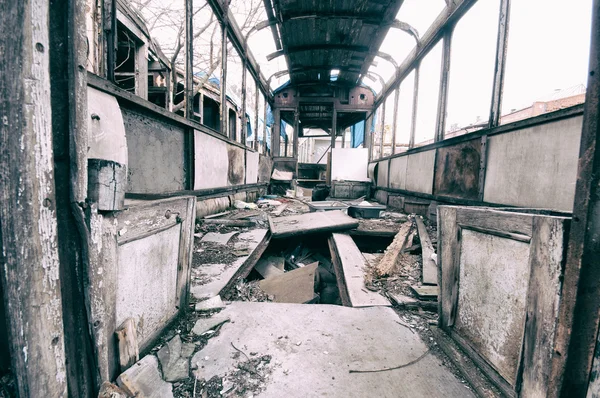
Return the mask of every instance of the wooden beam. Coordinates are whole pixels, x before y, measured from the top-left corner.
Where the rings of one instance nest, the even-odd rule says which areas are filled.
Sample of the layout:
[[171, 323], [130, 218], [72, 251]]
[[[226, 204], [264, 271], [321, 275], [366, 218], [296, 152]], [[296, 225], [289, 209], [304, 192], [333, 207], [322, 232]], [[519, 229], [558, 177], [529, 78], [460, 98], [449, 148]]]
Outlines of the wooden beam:
[[436, 124], [436, 132], [433, 141], [438, 142], [443, 140], [445, 136], [448, 95], [448, 91], [451, 60], [451, 50], [453, 27], [450, 27], [444, 35], [443, 42], [442, 65], [441, 70], [440, 85], [438, 97], [438, 102]]
[[340, 50], [352, 52], [369, 53], [369, 47], [365, 46], [356, 45], [340, 44], [326, 44], [322, 43], [320, 44], [302, 45], [290, 47], [284, 50], [279, 50], [268, 55], [266, 60], [271, 61], [276, 58], [282, 56], [286, 54], [292, 54], [300, 52], [311, 51], [325, 51]]
[[392, 155], [395, 154], [396, 148], [397, 123], [398, 119], [399, 96], [400, 94], [400, 87], [399, 87], [395, 90], [394, 97], [394, 104], [392, 134]]
[[194, 93], [193, 84], [193, 35], [194, 37], [193, 28], [193, 0], [185, 0], [185, 58], [185, 114], [186, 118], [192, 120], [194, 115], [193, 114]]
[[499, 125], [501, 112], [502, 99], [506, 61], [507, 55], [509, 29], [510, 9], [511, 0], [501, 0], [496, 51], [495, 70], [491, 105], [489, 121], [489, 127], [495, 127]]
[[228, 50], [227, 43], [228, 39], [227, 32], [227, 18], [226, 15], [221, 24], [221, 68], [220, 91], [220, 133], [228, 137], [233, 140], [236, 140], [229, 136], [228, 125], [227, 89], [227, 62]]
[[4, 98], [0, 102], [0, 143], [0, 220], [0, 246], [2, 253], [0, 260], [0, 282], [2, 286], [12, 372], [15, 376], [17, 397], [67, 397], [67, 373], [65, 363], [65, 354], [58, 241], [55, 187], [53, 164], [53, 144], [49, 63], [51, 54], [49, 18], [50, 0], [29, 0], [4, 2], [1, 7], [5, 17], [0, 25], [0, 46], [2, 53], [0, 60], [0, 87]]
[[414, 77], [413, 98], [413, 102], [411, 119], [411, 123], [409, 143], [409, 149], [413, 149], [415, 145], [416, 125], [417, 116], [418, 108], [418, 97], [420, 77], [420, 63], [414, 68]]
[[[592, 35], [587, 90], [579, 159], [573, 216], [570, 232], [562, 293], [562, 303], [559, 311], [558, 328], [554, 344], [553, 357], [558, 365], [552, 369], [550, 378], [552, 384], [549, 389], [549, 397], [561, 396], [580, 397], [586, 396], [597, 339], [600, 316], [598, 305], [600, 301], [600, 268], [598, 262], [600, 251], [598, 236], [600, 227], [600, 140], [600, 0], [594, 0], [592, 8]], [[596, 375], [591, 382], [598, 383]]]

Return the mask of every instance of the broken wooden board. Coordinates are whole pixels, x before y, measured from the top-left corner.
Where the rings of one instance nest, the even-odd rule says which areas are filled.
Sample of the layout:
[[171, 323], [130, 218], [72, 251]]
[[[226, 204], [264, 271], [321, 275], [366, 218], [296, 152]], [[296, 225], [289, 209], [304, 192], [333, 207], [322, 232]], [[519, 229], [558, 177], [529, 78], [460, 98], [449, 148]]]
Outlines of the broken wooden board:
[[377, 276], [382, 277], [391, 274], [395, 267], [398, 258], [403, 250], [412, 227], [412, 222], [408, 221], [403, 224], [392, 242], [385, 251], [384, 255], [374, 271]]
[[430, 238], [425, 225], [421, 217], [415, 217], [418, 232], [422, 250], [422, 262], [423, 266], [422, 271], [422, 280], [424, 284], [431, 285], [438, 285], [438, 279], [437, 266], [432, 257], [435, 252]]
[[439, 292], [439, 287], [437, 286], [411, 286], [411, 289], [417, 294], [420, 299], [427, 300], [437, 300], [437, 299]]
[[222, 245], [227, 245], [229, 241], [235, 235], [239, 233], [237, 232], [223, 233], [209, 232], [201, 239], [201, 243], [202, 242], [214, 243]]
[[344, 277], [342, 282], [347, 291], [349, 302], [349, 306], [356, 307], [385, 306], [390, 306], [391, 304], [386, 298], [375, 292], [369, 291], [365, 286], [365, 267], [366, 261], [350, 235], [334, 233], [331, 238], [333, 248], [332, 253], [332, 257], [336, 270], [336, 274], [340, 274]]
[[274, 297], [274, 302], [283, 303], [308, 303], [314, 300], [315, 296], [314, 289], [316, 272], [318, 264], [313, 264], [267, 279], [260, 281], [259, 285], [262, 290], [269, 295]]
[[160, 373], [158, 359], [153, 355], [148, 355], [135, 364], [117, 378], [117, 382], [118, 386], [131, 396], [149, 398], [173, 398], [172, 385], [163, 380]]
[[317, 233], [342, 231], [357, 228], [359, 224], [358, 221], [348, 216], [341, 211], [335, 210], [336, 211], [321, 212], [275, 218], [269, 217], [269, 222], [272, 234], [274, 238], [280, 238], [293, 236], [312, 233]]
[[278, 206], [272, 213], [272, 215], [279, 217], [288, 206], [288, 204], [286, 203], [283, 204]]
[[434, 301], [419, 300], [414, 298], [399, 294], [395, 294], [388, 292], [387, 294], [391, 301], [397, 306], [404, 309], [411, 310], [422, 310], [437, 313], [438, 311], [438, 303]]
[[119, 328], [115, 331], [118, 341], [120, 372], [125, 371], [139, 360], [139, 350], [135, 322], [133, 318], [127, 318]]
[[209, 219], [203, 221], [204, 224], [219, 225], [231, 227], [237, 227], [244, 228], [251, 227], [255, 225], [254, 221], [249, 220], [233, 219]]
[[237, 238], [238, 242], [247, 242], [247, 247], [251, 252], [249, 256], [240, 257], [230, 264], [204, 264], [196, 266], [205, 275], [206, 279], [202, 284], [192, 284], [190, 291], [196, 299], [200, 299], [213, 297], [227, 291], [230, 288], [241, 278], [245, 278], [256, 264], [266, 249], [270, 241], [270, 235], [266, 229], [256, 229], [240, 234]]
[[[285, 272], [279, 268], [274, 266], [268, 259], [260, 259], [254, 269], [265, 279], [272, 277], [281, 275]], [[283, 258], [280, 259], [284, 260]]]

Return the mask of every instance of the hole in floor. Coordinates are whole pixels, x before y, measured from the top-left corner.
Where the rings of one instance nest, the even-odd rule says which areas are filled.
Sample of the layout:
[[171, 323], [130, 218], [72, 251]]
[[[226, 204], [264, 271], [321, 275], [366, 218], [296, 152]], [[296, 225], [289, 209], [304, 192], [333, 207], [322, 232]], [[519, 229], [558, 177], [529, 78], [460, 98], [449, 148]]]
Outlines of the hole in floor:
[[[230, 293], [226, 295], [226, 299], [234, 301], [269, 301], [283, 303], [323, 304], [342, 305], [338, 284], [343, 278], [337, 277], [332, 261], [330, 249], [328, 241], [332, 234], [314, 234], [294, 238], [278, 239], [273, 239], [261, 257], [245, 279], [239, 283]], [[352, 236], [352, 238], [369, 263], [377, 260], [393, 240], [393, 237], [369, 236]]]

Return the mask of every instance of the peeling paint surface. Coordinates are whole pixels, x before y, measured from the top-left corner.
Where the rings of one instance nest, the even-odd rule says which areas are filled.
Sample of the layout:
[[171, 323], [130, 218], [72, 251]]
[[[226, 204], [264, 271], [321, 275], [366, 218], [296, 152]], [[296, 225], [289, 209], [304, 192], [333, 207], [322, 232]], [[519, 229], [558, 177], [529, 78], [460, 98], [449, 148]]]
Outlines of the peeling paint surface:
[[521, 350], [525, 321], [527, 292], [529, 276], [529, 244], [496, 236], [463, 229], [460, 256], [460, 271], [458, 305], [458, 312], [455, 328], [460, 335], [466, 337], [474, 347], [510, 384], [514, 384]]

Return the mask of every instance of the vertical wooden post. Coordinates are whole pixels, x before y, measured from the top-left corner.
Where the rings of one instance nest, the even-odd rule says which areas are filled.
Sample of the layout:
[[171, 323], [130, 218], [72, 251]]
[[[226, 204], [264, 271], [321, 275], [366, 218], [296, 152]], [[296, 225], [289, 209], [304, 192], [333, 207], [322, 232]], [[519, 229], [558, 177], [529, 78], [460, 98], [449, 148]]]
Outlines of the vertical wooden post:
[[506, 60], [508, 44], [510, 9], [511, 0], [501, 0], [499, 18], [496, 53], [495, 70], [491, 105], [489, 121], [489, 126], [494, 127], [498, 126], [500, 122], [502, 99]]
[[414, 71], [414, 77], [413, 100], [413, 106], [412, 110], [410, 135], [409, 144], [409, 149], [414, 148], [415, 144], [416, 125], [418, 105], [418, 97], [420, 74], [420, 64], [416, 64]]
[[268, 153], [267, 140], [267, 108], [269, 104], [268, 105], [267, 97], [263, 95], [264, 104], [263, 115], [263, 132], [262, 130], [263, 136], [263, 153], [266, 154]]
[[365, 123], [364, 132], [363, 147], [368, 149], [368, 157], [369, 163], [372, 159], [372, 141], [370, 127], [372, 124], [373, 117], [373, 113], [368, 117], [366, 118]]
[[259, 133], [258, 129], [259, 123], [259, 99], [260, 99], [259, 95], [260, 91], [259, 86], [257, 83], [255, 86], [255, 114], [254, 135], [254, 148], [257, 152], [259, 149], [259, 139], [258, 141]]
[[436, 125], [436, 130], [434, 138], [434, 142], [443, 141], [445, 134], [448, 95], [449, 77], [450, 73], [451, 55], [452, 30], [449, 30], [444, 33], [443, 42], [442, 65], [441, 70], [440, 85], [438, 97], [438, 101]]
[[384, 157], [383, 156], [384, 144], [385, 126], [386, 106], [386, 101], [385, 99], [382, 103], [381, 125], [381, 135], [379, 145], [380, 150], [379, 157], [380, 158]]
[[194, 91], [193, 86], [193, 0], [185, 0], [185, 30], [186, 34], [185, 39], [185, 47], [186, 51], [185, 60], [186, 65], [185, 66], [185, 115], [187, 119], [192, 120], [193, 116]]
[[19, 397], [67, 397], [67, 388], [59, 259], [56, 204], [53, 163], [52, 118], [49, 63], [51, 48], [49, 38], [49, 0], [4, 1], [2, 8], [5, 17], [0, 25], [0, 46], [2, 53], [0, 60], [0, 87], [3, 95], [0, 101], [0, 203], [0, 243], [2, 254], [0, 258], [0, 276], [7, 319], [8, 339], [12, 367]]
[[594, 0], [592, 8], [592, 33], [587, 90], [580, 149], [576, 189], [563, 283], [561, 302], [558, 317], [558, 326], [553, 348], [555, 365], [549, 377], [552, 382], [548, 389], [550, 398], [557, 396], [559, 391], [561, 397], [582, 397], [589, 396], [588, 383], [597, 387], [599, 383], [597, 372], [591, 370], [593, 361], [600, 361], [600, 353], [596, 352], [600, 316], [599, 312], [600, 294], [600, 246], [599, 242], [600, 230], [600, 144], [600, 0]]
[[332, 118], [331, 139], [331, 153], [335, 147], [337, 135], [337, 110], [334, 108], [332, 112]]
[[298, 147], [300, 128], [300, 124], [299, 115], [300, 117], [299, 109], [297, 108], [294, 113], [294, 128], [293, 149], [293, 156], [297, 161], [298, 157]]
[[103, 55], [101, 65], [103, 71], [101, 71], [102, 76], [106, 77], [109, 81], [114, 82], [115, 80], [116, 55], [117, 45], [117, 0], [104, 0], [103, 7], [103, 22], [104, 36], [105, 43], [100, 43], [103, 47], [102, 53]]
[[221, 133], [226, 136], [229, 136], [228, 125], [228, 120], [227, 97], [226, 93], [227, 83], [227, 59], [228, 55], [227, 42], [228, 38], [227, 31], [227, 21], [228, 1], [226, 1], [224, 6], [225, 10], [223, 18], [223, 22], [221, 25], [222, 30], [221, 33], [221, 72], [220, 91], [221, 89], [220, 98], [220, 125]]
[[396, 144], [397, 128], [398, 114], [399, 100], [400, 90], [400, 86], [398, 86], [395, 91], [394, 104], [394, 110], [392, 132], [392, 143], [391, 141], [392, 147], [392, 155], [395, 154], [396, 150]]
[[241, 93], [242, 97], [241, 99], [242, 103], [241, 130], [241, 143], [245, 145], [247, 140], [247, 118], [246, 114], [247, 108], [246, 104], [247, 96], [247, 59], [245, 53], [241, 55], [242, 59], [243, 68], [242, 75], [242, 84]]
[[274, 117], [274, 125], [271, 132], [272, 146], [271, 150], [273, 158], [280, 156], [280, 137], [281, 131], [280, 133], [281, 126], [280, 109], [273, 109]]

